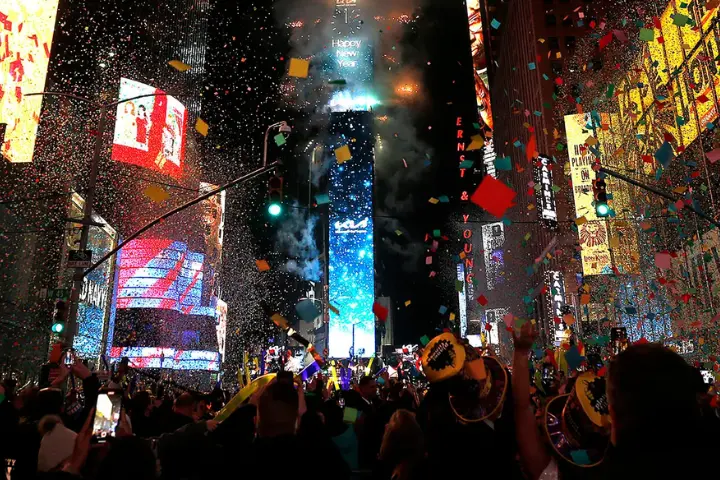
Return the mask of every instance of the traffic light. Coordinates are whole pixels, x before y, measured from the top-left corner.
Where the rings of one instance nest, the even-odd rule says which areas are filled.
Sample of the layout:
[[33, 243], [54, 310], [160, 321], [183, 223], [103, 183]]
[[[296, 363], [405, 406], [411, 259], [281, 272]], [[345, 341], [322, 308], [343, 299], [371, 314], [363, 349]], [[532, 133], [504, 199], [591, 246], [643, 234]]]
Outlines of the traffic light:
[[53, 316], [52, 332], [59, 335], [63, 333], [65, 329], [66, 314], [67, 304], [62, 300], [57, 300], [54, 307]]
[[283, 193], [283, 177], [273, 176], [268, 180], [268, 213], [274, 217], [278, 216], [282, 213]]
[[606, 217], [610, 214], [611, 210], [608, 204], [608, 197], [606, 191], [606, 183], [604, 179], [599, 176], [593, 182], [593, 190], [596, 213], [597, 217]]

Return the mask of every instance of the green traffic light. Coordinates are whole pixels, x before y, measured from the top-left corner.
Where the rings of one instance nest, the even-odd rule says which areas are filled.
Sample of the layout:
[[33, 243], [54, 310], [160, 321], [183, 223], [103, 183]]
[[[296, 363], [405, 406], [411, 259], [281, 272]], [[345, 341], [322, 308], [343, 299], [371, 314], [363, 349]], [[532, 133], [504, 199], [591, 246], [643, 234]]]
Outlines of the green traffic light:
[[268, 207], [268, 213], [272, 216], [277, 216], [281, 214], [282, 212], [282, 208], [280, 204], [276, 203], [270, 203]]
[[54, 325], [53, 323], [52, 330], [53, 332], [58, 334], [62, 333], [64, 329], [64, 325], [61, 323], [55, 323]]
[[605, 203], [600, 203], [596, 205], [596, 212], [599, 217], [604, 217], [610, 214], [610, 207]]

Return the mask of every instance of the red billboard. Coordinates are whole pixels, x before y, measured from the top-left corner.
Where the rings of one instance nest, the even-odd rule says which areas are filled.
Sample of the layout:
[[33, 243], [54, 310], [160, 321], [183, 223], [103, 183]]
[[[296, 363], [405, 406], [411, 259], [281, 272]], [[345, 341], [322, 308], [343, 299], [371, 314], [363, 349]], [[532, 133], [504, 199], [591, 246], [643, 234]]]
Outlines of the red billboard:
[[136, 165], [163, 173], [178, 179], [182, 175], [186, 144], [185, 137], [187, 118], [185, 106], [172, 96], [165, 95], [162, 90], [125, 78], [121, 78], [119, 99], [133, 99], [118, 104], [113, 142], [112, 159], [121, 162]]

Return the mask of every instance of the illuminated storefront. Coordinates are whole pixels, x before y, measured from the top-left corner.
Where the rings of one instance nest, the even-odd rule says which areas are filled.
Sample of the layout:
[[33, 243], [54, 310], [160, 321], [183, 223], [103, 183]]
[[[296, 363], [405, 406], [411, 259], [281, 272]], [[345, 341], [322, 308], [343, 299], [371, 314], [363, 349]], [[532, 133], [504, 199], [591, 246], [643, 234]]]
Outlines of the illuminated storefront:
[[0, 5], [0, 124], [7, 124], [4, 142], [1, 149], [2, 156], [10, 162], [19, 163], [32, 162], [43, 97], [25, 95], [44, 91], [58, 5], [58, 0], [4, 0]]

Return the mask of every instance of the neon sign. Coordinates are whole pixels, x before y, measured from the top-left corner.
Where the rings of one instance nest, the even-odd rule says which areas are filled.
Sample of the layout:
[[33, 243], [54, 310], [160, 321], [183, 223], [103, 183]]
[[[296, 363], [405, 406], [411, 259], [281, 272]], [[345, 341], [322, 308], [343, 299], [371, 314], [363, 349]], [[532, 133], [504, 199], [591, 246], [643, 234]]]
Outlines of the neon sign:
[[555, 196], [553, 189], [552, 160], [548, 157], [541, 154], [538, 157], [534, 167], [534, 181], [541, 186], [536, 189], [536, 199], [541, 218], [548, 228], [553, 229], [557, 228], [557, 214]]

